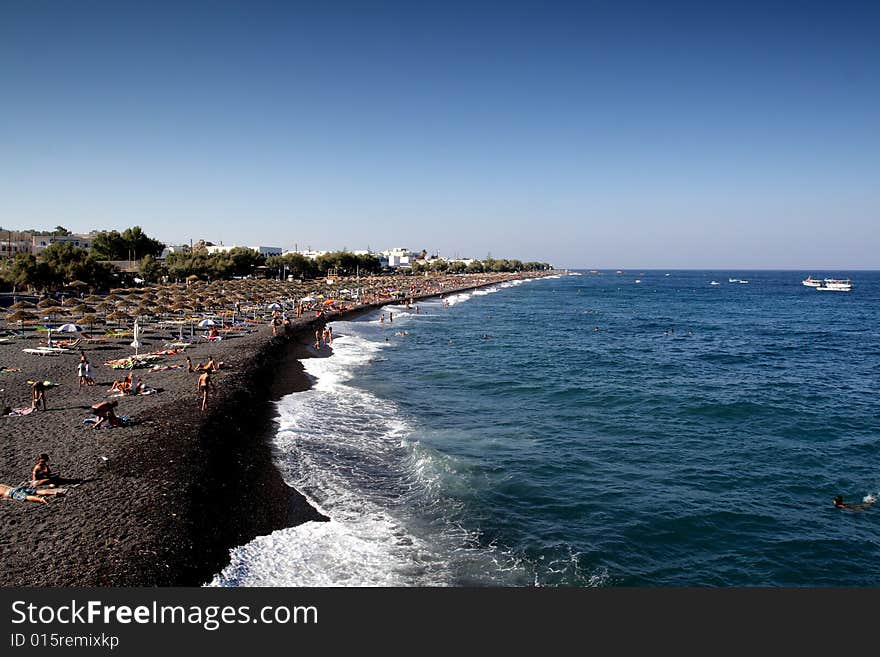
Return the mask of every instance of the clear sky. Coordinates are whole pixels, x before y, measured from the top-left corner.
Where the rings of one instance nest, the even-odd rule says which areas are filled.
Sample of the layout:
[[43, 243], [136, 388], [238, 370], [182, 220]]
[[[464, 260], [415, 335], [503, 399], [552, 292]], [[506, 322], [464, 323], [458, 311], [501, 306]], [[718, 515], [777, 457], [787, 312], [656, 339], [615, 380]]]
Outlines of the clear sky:
[[838, 268], [880, 266], [880, 3], [560, 2], [184, 2], [4, 0], [0, 3], [0, 225], [9, 228], [123, 229], [136, 224], [163, 242], [207, 241], [321, 249], [410, 247], [452, 255], [548, 261], [559, 267], [637, 268]]

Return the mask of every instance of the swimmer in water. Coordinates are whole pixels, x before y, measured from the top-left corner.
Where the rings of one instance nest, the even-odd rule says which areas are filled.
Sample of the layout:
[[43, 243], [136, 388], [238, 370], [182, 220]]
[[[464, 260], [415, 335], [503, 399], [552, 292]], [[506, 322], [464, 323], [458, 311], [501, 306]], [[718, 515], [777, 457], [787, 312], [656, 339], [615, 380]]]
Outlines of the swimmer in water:
[[866, 502], [861, 504], [855, 504], [845, 503], [841, 495], [837, 495], [833, 500], [833, 505], [837, 508], [853, 510], [867, 510], [876, 500], [872, 497], [868, 497]]

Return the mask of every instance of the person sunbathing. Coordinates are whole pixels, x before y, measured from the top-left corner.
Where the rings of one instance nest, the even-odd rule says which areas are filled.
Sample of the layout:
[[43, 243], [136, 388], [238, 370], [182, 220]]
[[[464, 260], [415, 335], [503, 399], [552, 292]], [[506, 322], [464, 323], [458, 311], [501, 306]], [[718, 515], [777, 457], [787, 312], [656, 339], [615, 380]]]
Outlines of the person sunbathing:
[[108, 393], [111, 392], [118, 391], [126, 394], [130, 392], [132, 387], [132, 376], [131, 371], [125, 378], [120, 381], [118, 380], [114, 381], [111, 387], [108, 391]]
[[52, 471], [49, 465], [49, 456], [45, 453], [40, 453], [38, 460], [32, 471], [31, 484], [33, 487], [46, 485], [53, 486], [58, 483], [60, 476]]
[[63, 495], [66, 491], [54, 489], [46, 489], [29, 486], [11, 486], [4, 484], [0, 484], [0, 497], [20, 501], [30, 501], [44, 504], [48, 504], [48, 500], [43, 496], [56, 495]]
[[201, 372], [208, 371], [212, 372], [220, 369], [223, 364], [222, 361], [216, 363], [212, 355], [204, 365], [200, 364], [196, 365], [193, 371]]

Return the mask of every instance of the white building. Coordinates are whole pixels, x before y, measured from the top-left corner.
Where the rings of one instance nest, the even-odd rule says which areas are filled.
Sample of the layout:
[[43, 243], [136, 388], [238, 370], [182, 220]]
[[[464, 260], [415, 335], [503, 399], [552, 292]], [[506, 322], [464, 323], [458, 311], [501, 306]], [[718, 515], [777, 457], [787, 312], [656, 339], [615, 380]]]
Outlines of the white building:
[[297, 254], [307, 258], [313, 260], [323, 255], [330, 253], [329, 251], [297, 250], [292, 250], [290, 251], [286, 251], [283, 255], [293, 254]]
[[264, 246], [250, 246], [228, 245], [205, 245], [206, 252], [210, 255], [220, 253], [227, 253], [236, 248], [247, 248], [260, 254], [267, 257], [282, 254], [282, 247]]
[[0, 232], [0, 257], [5, 258], [11, 258], [20, 253], [31, 254], [33, 246], [33, 234], [29, 232], [21, 232], [8, 230], [4, 230]]
[[412, 263], [418, 255], [405, 248], [398, 247], [381, 252], [380, 260], [384, 266], [393, 268], [406, 267], [411, 267]]
[[184, 244], [180, 245], [166, 245], [161, 254], [160, 259], [165, 260], [169, 254], [176, 253], [190, 253], [192, 249], [191, 249], [190, 245]]
[[34, 235], [32, 239], [32, 253], [38, 257], [50, 244], [67, 242], [72, 244], [76, 247], [90, 251], [93, 237], [92, 235], [70, 234], [72, 235]]

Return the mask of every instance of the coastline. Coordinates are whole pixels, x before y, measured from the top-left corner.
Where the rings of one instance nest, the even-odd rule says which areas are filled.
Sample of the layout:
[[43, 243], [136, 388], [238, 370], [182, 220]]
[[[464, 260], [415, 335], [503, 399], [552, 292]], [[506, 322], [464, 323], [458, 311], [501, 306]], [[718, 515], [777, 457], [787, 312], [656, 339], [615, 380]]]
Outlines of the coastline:
[[[46, 506], [1, 500], [0, 522], [8, 529], [0, 539], [0, 586], [201, 586], [228, 563], [230, 550], [260, 535], [313, 520], [327, 520], [297, 491], [285, 483], [274, 463], [271, 441], [275, 415], [273, 401], [291, 393], [308, 389], [311, 384], [299, 361], [315, 354], [306, 349], [317, 325], [354, 317], [397, 301], [382, 301], [321, 317], [293, 319], [290, 335], [273, 337], [265, 324], [217, 343], [201, 343], [186, 350], [196, 364], [211, 355], [225, 364], [215, 377], [217, 387], [205, 416], [199, 412], [195, 376], [184, 369], [142, 374], [147, 383], [162, 390], [154, 396], [122, 398], [118, 411], [136, 420], [132, 426], [94, 431], [81, 425], [90, 404], [103, 398], [115, 372], [105, 367], [98, 367], [98, 385], [78, 391], [75, 376], [76, 358], [68, 354], [52, 357], [21, 354], [27, 339], [0, 344], [1, 364], [22, 363], [22, 373], [2, 373], [5, 402], [14, 407], [29, 405], [30, 392], [25, 380], [39, 368], [46, 379], [63, 383], [47, 393], [49, 409], [20, 417], [0, 417], [3, 456], [0, 482], [15, 485], [27, 477], [38, 453], [48, 451], [53, 466], [64, 476], [86, 480]], [[114, 344], [87, 345], [84, 350], [94, 364], [132, 352], [125, 339]], [[443, 290], [446, 294], [493, 285], [496, 281]], [[184, 354], [167, 358], [167, 363], [182, 363]], [[417, 299], [437, 297], [438, 293], [413, 296]], [[160, 348], [162, 340], [153, 340], [150, 348]]]

